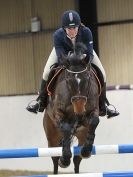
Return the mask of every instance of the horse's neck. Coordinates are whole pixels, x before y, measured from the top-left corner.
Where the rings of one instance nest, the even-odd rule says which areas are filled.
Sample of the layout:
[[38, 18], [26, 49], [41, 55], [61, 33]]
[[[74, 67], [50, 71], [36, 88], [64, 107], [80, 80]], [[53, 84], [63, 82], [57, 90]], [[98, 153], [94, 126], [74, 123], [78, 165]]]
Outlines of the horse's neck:
[[65, 68], [60, 74], [58, 77], [57, 82], [58, 83], [60, 83], [65, 80]]

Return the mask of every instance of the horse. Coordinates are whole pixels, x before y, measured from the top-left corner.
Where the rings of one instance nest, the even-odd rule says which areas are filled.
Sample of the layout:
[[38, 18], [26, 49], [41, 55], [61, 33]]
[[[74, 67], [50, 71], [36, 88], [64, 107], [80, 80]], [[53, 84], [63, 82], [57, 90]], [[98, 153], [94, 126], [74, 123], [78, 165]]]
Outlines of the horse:
[[79, 173], [79, 168], [82, 158], [88, 158], [91, 156], [92, 148], [94, 143], [95, 135], [95, 131], [99, 123], [99, 86], [97, 78], [88, 59], [84, 53], [86, 50], [86, 46], [80, 42], [75, 45], [75, 49], [73, 53], [72, 52], [67, 56], [62, 55], [62, 60], [64, 68], [61, 72], [57, 78], [55, 86], [53, 93], [49, 96], [49, 100], [47, 108], [45, 110], [43, 121], [43, 125], [44, 129], [47, 139], [48, 143], [48, 147], [62, 147], [62, 155], [59, 157], [52, 157], [53, 164], [54, 168], [53, 170], [53, 174], [58, 174], [58, 166], [65, 168], [69, 166], [71, 162], [72, 155], [71, 150], [71, 145], [74, 137], [76, 137], [78, 141], [78, 146], [82, 147], [79, 155], [73, 157], [74, 169], [74, 173]]

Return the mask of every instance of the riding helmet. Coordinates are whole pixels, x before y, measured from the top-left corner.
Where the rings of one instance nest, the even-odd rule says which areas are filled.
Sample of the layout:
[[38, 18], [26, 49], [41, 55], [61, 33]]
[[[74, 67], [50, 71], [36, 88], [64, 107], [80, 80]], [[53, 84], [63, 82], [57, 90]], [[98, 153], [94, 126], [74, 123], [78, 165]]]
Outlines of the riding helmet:
[[62, 16], [62, 27], [65, 28], [78, 27], [80, 25], [81, 21], [79, 14], [75, 11], [73, 10], [68, 10], [70, 11], [65, 11], [63, 15]]

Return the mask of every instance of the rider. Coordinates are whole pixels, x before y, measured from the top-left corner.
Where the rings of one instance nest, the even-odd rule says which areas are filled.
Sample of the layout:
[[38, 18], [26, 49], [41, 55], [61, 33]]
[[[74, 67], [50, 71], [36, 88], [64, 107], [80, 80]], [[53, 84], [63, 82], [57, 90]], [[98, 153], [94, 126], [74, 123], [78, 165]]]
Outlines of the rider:
[[87, 46], [87, 50], [86, 54], [89, 60], [95, 65], [99, 68], [103, 76], [104, 81], [104, 85], [100, 101], [100, 106], [101, 116], [105, 116], [107, 114], [108, 118], [113, 117], [119, 115], [119, 112], [116, 111], [116, 109], [114, 110], [109, 109], [107, 105], [109, 103], [106, 97], [106, 76], [105, 71], [97, 55], [93, 49], [93, 39], [92, 34], [89, 28], [85, 26], [81, 23], [81, 20], [79, 15], [76, 11], [72, 10], [68, 10], [63, 13], [62, 18], [62, 27], [58, 29], [55, 31], [53, 36], [54, 42], [54, 46], [52, 51], [45, 66], [44, 70], [40, 89], [38, 98], [36, 99], [37, 103], [33, 105], [28, 105], [26, 109], [31, 112], [35, 113], [39, 112], [43, 112], [47, 105], [47, 99], [48, 97], [46, 88], [48, 77], [50, 72], [50, 68], [54, 63], [58, 63], [58, 66], [62, 64], [61, 56], [62, 52], [64, 54], [68, 54], [68, 52], [73, 51], [74, 46], [76, 41], [77, 42], [81, 42], [83, 43]]

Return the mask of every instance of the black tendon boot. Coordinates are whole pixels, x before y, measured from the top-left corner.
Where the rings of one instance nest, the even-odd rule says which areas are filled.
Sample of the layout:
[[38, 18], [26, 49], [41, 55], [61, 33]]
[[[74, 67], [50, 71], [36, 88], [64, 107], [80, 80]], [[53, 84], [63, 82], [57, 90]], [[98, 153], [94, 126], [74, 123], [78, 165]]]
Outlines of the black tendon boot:
[[46, 85], [46, 81], [42, 79], [41, 85], [38, 98], [36, 99], [37, 103], [33, 105], [29, 105], [25, 108], [30, 112], [35, 113], [39, 112], [43, 112], [44, 110], [47, 106], [47, 101], [48, 97]]
[[106, 97], [106, 83], [104, 83], [104, 84], [101, 95], [100, 94], [99, 101], [99, 108], [100, 112], [99, 115], [101, 116], [105, 116], [106, 114], [108, 119], [109, 118], [117, 116], [120, 114], [113, 105], [112, 105], [114, 108], [114, 110], [109, 109], [108, 106], [111, 105]]

